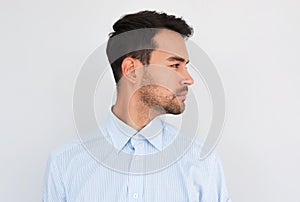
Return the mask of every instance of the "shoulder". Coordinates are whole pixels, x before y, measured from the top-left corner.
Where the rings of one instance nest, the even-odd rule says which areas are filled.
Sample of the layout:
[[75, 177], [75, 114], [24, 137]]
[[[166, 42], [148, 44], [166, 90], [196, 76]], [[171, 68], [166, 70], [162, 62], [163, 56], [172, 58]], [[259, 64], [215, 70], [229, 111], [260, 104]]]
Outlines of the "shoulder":
[[80, 140], [76, 138], [77, 139], [72, 139], [72, 140], [68, 142], [63, 144], [60, 146], [56, 148], [51, 152], [50, 157], [52, 159], [56, 159], [69, 156], [70, 155], [75, 153], [73, 152], [77, 150], [77, 151], [82, 149], [81, 141]]
[[57, 148], [52, 151], [48, 159], [48, 163], [50, 167], [53, 167], [57, 169], [61, 172], [66, 172], [69, 168], [70, 167], [77, 167], [85, 161], [89, 161], [92, 159], [88, 152], [86, 150], [81, 140], [77, 138], [63, 144]]
[[79, 146], [80, 144], [80, 140], [77, 138], [75, 138], [61, 145], [55, 149], [53, 150], [51, 154], [55, 156], [57, 156], [62, 155], [62, 154], [71, 150], [74, 148]]

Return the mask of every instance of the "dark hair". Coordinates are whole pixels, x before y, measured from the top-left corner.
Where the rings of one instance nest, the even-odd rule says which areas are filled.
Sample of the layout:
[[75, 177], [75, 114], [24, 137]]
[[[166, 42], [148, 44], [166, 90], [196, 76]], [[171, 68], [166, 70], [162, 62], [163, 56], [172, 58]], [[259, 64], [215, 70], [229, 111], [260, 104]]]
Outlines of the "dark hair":
[[[129, 56], [136, 59], [139, 59], [143, 65], [148, 65], [150, 60], [150, 53], [157, 47], [152, 39], [159, 30], [163, 28], [171, 30], [181, 34], [183, 38], [187, 38], [193, 33], [193, 29], [181, 18], [161, 12], [161, 13], [154, 11], [142, 11], [137, 13], [125, 15], [114, 24], [113, 27], [114, 32], [109, 34], [109, 38], [106, 49], [106, 53], [110, 62], [116, 83], [119, 81], [122, 76], [122, 72], [121, 65], [124, 59]], [[136, 30], [146, 29], [144, 28], [156, 28], [154, 29], [147, 29], [147, 32], [133, 32]], [[126, 32], [130, 34], [127, 34], [121, 39], [117, 37], [121, 34]]]

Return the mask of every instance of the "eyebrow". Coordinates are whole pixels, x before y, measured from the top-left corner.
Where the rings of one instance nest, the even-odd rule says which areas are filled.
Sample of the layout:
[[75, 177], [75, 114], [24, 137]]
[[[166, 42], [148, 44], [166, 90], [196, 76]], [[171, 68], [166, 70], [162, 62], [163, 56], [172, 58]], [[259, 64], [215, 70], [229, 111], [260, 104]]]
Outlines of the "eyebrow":
[[166, 59], [169, 61], [176, 61], [185, 62], [185, 60], [187, 65], [189, 62], [189, 60], [186, 61], [184, 58], [176, 56], [172, 56]]

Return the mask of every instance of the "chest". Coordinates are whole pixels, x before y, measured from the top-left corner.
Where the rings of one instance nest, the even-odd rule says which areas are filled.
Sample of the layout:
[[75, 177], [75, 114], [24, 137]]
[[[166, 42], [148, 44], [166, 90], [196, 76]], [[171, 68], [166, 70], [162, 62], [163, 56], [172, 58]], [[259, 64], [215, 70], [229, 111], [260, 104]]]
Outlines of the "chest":
[[191, 201], [198, 201], [200, 190], [192, 183], [187, 174], [182, 171], [178, 166], [173, 166], [169, 168], [152, 174], [144, 175], [133, 175], [118, 173], [102, 167], [98, 167], [90, 170], [89, 174], [81, 172], [76, 173], [70, 181], [67, 192], [68, 201], [77, 202], [95, 202], [101, 201], [140, 202], [149, 201], [153, 202], [157, 201], [161, 202], [166, 201], [178, 202]]

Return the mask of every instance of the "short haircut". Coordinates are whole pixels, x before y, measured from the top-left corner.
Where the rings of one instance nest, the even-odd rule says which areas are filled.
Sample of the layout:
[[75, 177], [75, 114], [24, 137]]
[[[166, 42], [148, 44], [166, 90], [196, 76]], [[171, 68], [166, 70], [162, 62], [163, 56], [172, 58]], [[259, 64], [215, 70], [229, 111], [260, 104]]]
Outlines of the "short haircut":
[[[181, 18], [161, 12], [151, 11], [142, 11], [135, 13], [126, 15], [119, 19], [113, 26], [114, 31], [109, 34], [109, 38], [106, 49], [106, 53], [112, 69], [114, 77], [116, 83], [118, 83], [122, 76], [122, 71], [121, 66], [124, 59], [129, 56], [139, 60], [144, 66], [149, 64], [151, 52], [156, 48], [156, 44], [154, 43], [153, 38], [157, 33], [161, 29], [168, 29], [176, 32], [180, 34], [184, 38], [190, 37], [193, 33], [193, 28], [191, 27]], [[129, 32], [130, 37], [132, 40], [127, 40], [126, 38], [121, 40], [115, 40], [119, 34]], [[146, 29], [153, 28], [146, 32], [148, 34], [142, 34], [143, 36], [138, 32], [130, 32], [132, 31], [142, 29]], [[116, 58], [113, 56], [117, 56], [116, 52], [120, 52], [120, 48], [125, 54], [120, 56]], [[151, 47], [146, 49], [140, 47]]]

